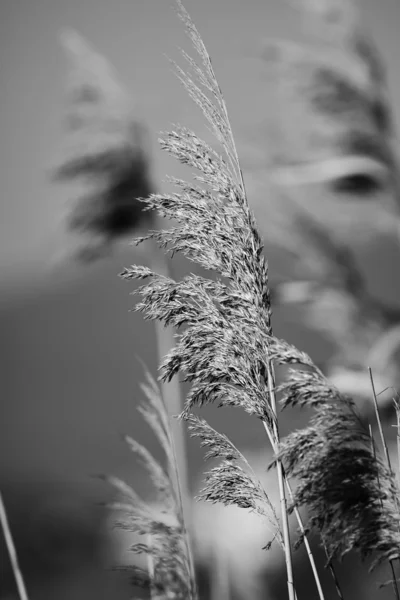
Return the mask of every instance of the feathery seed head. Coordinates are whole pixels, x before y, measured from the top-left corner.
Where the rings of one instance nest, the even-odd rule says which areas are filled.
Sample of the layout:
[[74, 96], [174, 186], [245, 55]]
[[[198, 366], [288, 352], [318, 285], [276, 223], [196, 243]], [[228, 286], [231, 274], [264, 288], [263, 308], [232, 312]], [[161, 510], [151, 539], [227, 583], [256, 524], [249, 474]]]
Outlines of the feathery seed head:
[[[249, 472], [239, 464], [240, 456], [230, 441], [191, 413], [194, 407], [209, 402], [238, 406], [262, 420], [278, 453], [274, 462], [282, 460], [287, 474], [298, 477], [299, 483], [294, 495], [294, 505], [307, 505], [311, 510], [307, 530], [316, 528], [327, 548], [330, 560], [357, 548], [363, 556], [377, 551], [376, 563], [399, 555], [399, 519], [392, 475], [374, 455], [369, 438], [356, 414], [352, 401], [342, 396], [326, 379], [309, 357], [273, 335], [267, 265], [262, 255], [263, 246], [248, 205], [241, 171], [224, 101], [203, 43], [182, 5], [178, 0], [181, 17], [200, 59], [202, 68], [187, 59], [194, 75], [192, 79], [179, 69], [179, 77], [210, 123], [223, 151], [221, 156], [187, 128], [178, 128], [161, 139], [162, 147], [181, 162], [195, 169], [199, 186], [176, 180], [177, 193], [152, 195], [143, 201], [163, 216], [177, 221], [177, 226], [165, 231], [154, 231], [134, 242], [139, 244], [150, 237], [172, 253], [179, 252], [217, 275], [216, 282], [190, 274], [178, 282], [135, 266], [125, 269], [121, 275], [126, 279], [150, 279], [134, 292], [141, 297], [135, 308], [146, 316], [185, 330], [177, 335], [177, 345], [163, 361], [161, 378], [168, 380], [179, 372], [192, 384], [182, 416], [188, 421], [191, 432], [208, 450], [208, 456], [222, 461], [207, 474], [205, 489], [201, 493], [202, 499], [244, 507], [267, 514], [268, 499]], [[299, 77], [296, 63], [296, 84], [302, 92], [299, 97], [306, 111], [310, 111], [310, 99], [320, 112], [320, 148], [335, 141], [333, 134], [336, 121], [347, 123], [354, 107], [341, 100], [342, 82], [350, 103], [355, 99], [358, 109], [358, 88], [346, 71], [345, 59], [339, 56], [343, 72], [330, 71], [326, 65], [316, 70], [314, 63], [304, 61], [306, 79]], [[282, 406], [310, 406], [315, 410], [308, 429], [289, 435], [279, 446], [275, 413], [270, 400], [276, 392], [282, 392]], [[287, 380], [275, 389], [270, 374], [271, 362], [306, 366], [308, 370], [288, 369]], [[379, 125], [365, 117], [366, 105], [361, 109], [360, 132], [364, 126], [378, 136]]]
[[120, 499], [109, 506], [119, 515], [113, 526], [122, 530], [136, 542], [130, 545], [130, 552], [139, 555], [145, 555], [152, 566], [152, 572], [148, 573], [130, 560], [128, 565], [119, 566], [130, 572], [133, 584], [152, 590], [152, 597], [161, 599], [168, 598], [176, 600], [196, 600], [197, 595], [190, 548], [184, 521], [179, 484], [176, 467], [176, 460], [168, 414], [158, 385], [145, 368], [146, 382], [141, 385], [147, 401], [138, 409], [157, 437], [165, 453], [167, 460], [167, 470], [162, 466], [146, 448], [128, 436], [125, 439], [129, 447], [140, 459], [147, 470], [158, 493], [158, 501], [163, 507], [161, 512], [149, 503], [144, 502], [130, 486], [114, 477], [107, 478], [120, 495]]

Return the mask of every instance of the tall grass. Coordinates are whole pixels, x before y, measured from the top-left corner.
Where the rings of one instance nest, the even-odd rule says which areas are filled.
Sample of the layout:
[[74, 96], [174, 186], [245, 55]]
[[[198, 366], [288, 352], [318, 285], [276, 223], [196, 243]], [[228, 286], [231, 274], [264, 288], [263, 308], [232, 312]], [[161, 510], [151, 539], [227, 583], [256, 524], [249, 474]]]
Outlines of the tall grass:
[[[178, 252], [217, 276], [209, 279], [191, 274], [178, 281], [140, 265], [127, 268], [120, 275], [127, 280], [149, 280], [133, 292], [141, 298], [134, 308], [146, 317], [180, 329], [176, 346], [169, 352], [161, 366], [161, 379], [167, 382], [181, 372], [184, 381], [192, 382], [181, 417], [189, 424], [190, 431], [209, 449], [208, 455], [221, 461], [207, 475], [201, 498], [210, 501], [250, 508], [276, 525], [276, 538], [281, 543], [285, 558], [289, 600], [296, 598], [288, 522], [289, 514], [298, 507], [307, 506], [310, 515], [297, 544], [304, 542], [309, 531], [316, 532], [327, 553], [328, 565], [355, 549], [363, 557], [374, 555], [373, 566], [400, 558], [400, 516], [397, 505], [398, 489], [392, 472], [371, 446], [370, 435], [358, 415], [353, 401], [339, 392], [326, 378], [308, 355], [273, 335], [267, 263], [263, 255], [263, 245], [247, 200], [246, 189], [226, 108], [208, 53], [189, 15], [178, 0], [178, 12], [198, 57], [198, 63], [184, 52], [188, 73], [175, 65], [178, 77], [209, 123], [220, 148], [219, 153], [186, 127], [178, 126], [159, 140], [162, 148], [181, 162], [195, 169], [194, 183], [171, 178], [179, 191], [173, 194], [152, 194], [143, 201], [147, 209], [156, 209], [162, 218], [172, 219], [177, 225], [169, 229], [154, 231], [135, 240], [135, 246], [151, 238], [170, 254]], [[240, 408], [259, 420], [275, 453], [271, 468], [276, 468], [280, 494], [281, 514], [278, 523], [266, 494], [248, 471], [238, 464], [243, 458], [231, 441], [193, 414], [193, 409], [209, 403]], [[280, 440], [278, 401], [283, 409], [307, 405], [314, 410], [309, 426]], [[288, 365], [286, 380], [277, 386], [274, 371], [274, 365]], [[291, 476], [299, 481], [289, 504], [286, 497], [286, 487]]]
[[133, 488], [116, 477], [106, 477], [107, 481], [114, 487], [118, 494], [118, 500], [110, 504], [109, 508], [118, 514], [115, 526], [134, 534], [145, 537], [145, 542], [136, 542], [130, 549], [133, 553], [147, 556], [147, 571], [138, 566], [133, 565], [124, 568], [129, 572], [134, 585], [149, 589], [152, 599], [170, 598], [194, 600], [198, 598], [194, 572], [194, 565], [185, 518], [179, 470], [168, 410], [163, 400], [161, 389], [146, 368], [146, 382], [140, 386], [146, 398], [146, 402], [139, 407], [139, 411], [155, 434], [164, 452], [167, 464], [166, 468], [152, 456], [146, 448], [127, 435], [125, 440], [131, 450], [141, 459], [158, 493], [158, 500], [162, 507], [161, 514], [141, 499]]
[[[128, 437], [127, 444], [144, 462], [166, 509], [159, 515], [131, 487], [114, 477], [108, 479], [122, 497], [112, 506], [120, 515], [117, 525], [144, 536], [144, 542], [135, 544], [132, 551], [147, 556], [147, 571], [131, 567], [134, 582], [148, 588], [152, 598], [197, 598], [185, 499], [188, 489], [182, 425], [207, 449], [206, 458], [219, 461], [207, 474], [199, 500], [245, 508], [257, 514], [271, 536], [266, 548], [279, 545], [285, 559], [289, 600], [297, 598], [292, 565], [292, 547], [305, 543], [320, 600], [325, 597], [307, 535], [316, 533], [325, 552], [339, 598], [343, 597], [334, 562], [352, 551], [374, 558], [372, 566], [390, 562], [394, 595], [398, 597], [394, 563], [400, 556], [399, 490], [390, 463], [382, 459], [352, 399], [338, 390], [308, 355], [275, 336], [272, 325], [272, 301], [306, 303], [308, 323], [332, 337], [338, 350], [332, 363], [324, 366], [345, 391], [372, 392], [373, 406], [380, 426], [375, 390], [366, 368], [368, 360], [388, 386], [397, 381], [398, 314], [370, 296], [340, 227], [325, 228], [322, 196], [308, 205], [291, 193], [307, 185], [320, 185], [322, 194], [371, 200], [379, 189], [398, 193], [397, 166], [391, 146], [393, 131], [384, 70], [377, 51], [358, 23], [349, 3], [342, 1], [300, 2], [318, 46], [306, 48], [275, 42], [265, 56], [279, 75], [274, 81], [282, 116], [279, 152], [274, 155], [273, 181], [285, 224], [284, 230], [267, 226], [268, 240], [288, 247], [315, 277], [271, 289], [262, 239], [248, 201], [246, 187], [225, 102], [204, 43], [183, 5], [177, 0], [178, 13], [195, 51], [196, 61], [183, 51], [187, 72], [174, 63], [176, 75], [205, 116], [217, 143], [211, 147], [187, 127], [177, 126], [160, 139], [161, 148], [195, 171], [192, 181], [169, 178], [179, 191], [173, 194], [157, 194], [150, 174], [145, 131], [107, 62], [73, 33], [63, 39], [76, 68], [71, 82], [66, 127], [70, 146], [55, 170], [57, 180], [85, 181], [84, 192], [67, 212], [67, 229], [78, 234], [78, 247], [73, 253], [82, 263], [108, 256], [117, 241], [136, 231], [153, 229], [133, 244], [152, 243], [150, 267], [131, 266], [120, 275], [126, 280], [148, 280], [133, 292], [141, 298], [134, 309], [155, 322], [161, 366], [160, 388], [147, 372], [143, 390], [148, 402], [141, 410], [165, 451], [167, 468], [157, 463], [147, 450]], [[249, 462], [232, 441], [192, 411], [208, 403], [238, 407], [257, 419], [266, 436], [265, 460], [273, 452], [280, 502], [280, 516]], [[279, 410], [306, 406], [313, 410], [308, 426], [281, 439]], [[163, 250], [172, 255], [177, 251], [210, 272], [210, 278], [189, 274], [180, 281], [173, 280]], [[376, 230], [395, 223], [393, 204], [381, 205]], [[184, 406], [180, 403], [178, 374], [192, 384]], [[291, 539], [289, 521], [293, 512], [300, 530], [298, 541]], [[275, 366], [285, 365], [286, 378], [277, 384]], [[175, 223], [170, 229], [158, 229], [165, 217]], [[304, 523], [299, 510], [307, 507], [308, 519]], [[170, 420], [181, 411], [181, 423]], [[179, 332], [173, 344], [172, 327]], [[228, 595], [226, 585], [217, 593]], [[295, 227], [289, 232], [286, 217]]]
[[19, 600], [28, 600], [28, 595], [23, 575], [21, 570], [10, 526], [8, 519], [5, 505], [2, 494], [0, 492], [0, 527], [5, 539], [7, 550], [9, 557], [17, 588]]

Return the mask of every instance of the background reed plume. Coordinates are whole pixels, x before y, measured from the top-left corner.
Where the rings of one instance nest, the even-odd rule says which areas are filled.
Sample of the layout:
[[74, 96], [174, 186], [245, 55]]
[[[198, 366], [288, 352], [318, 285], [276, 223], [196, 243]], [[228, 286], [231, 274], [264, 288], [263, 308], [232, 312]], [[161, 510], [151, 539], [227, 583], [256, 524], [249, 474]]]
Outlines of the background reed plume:
[[75, 251], [80, 260], [92, 260], [105, 255], [118, 240], [140, 227], [148, 228], [154, 219], [152, 213], [144, 213], [135, 198], [148, 195], [154, 188], [150, 171], [150, 158], [148, 134], [145, 125], [136, 117], [133, 102], [119, 82], [112, 66], [99, 54], [75, 31], [65, 31], [61, 39], [71, 64], [67, 87], [66, 114], [64, 121], [65, 139], [64, 149], [58, 163], [54, 168], [53, 175], [56, 180], [80, 183], [83, 187], [77, 197], [71, 199], [65, 212], [66, 228], [72, 233], [78, 234], [78, 247]]
[[400, 193], [398, 171], [397, 141], [384, 62], [355, 4], [349, 1], [325, 0], [319, 3], [304, 0], [297, 3], [306, 37], [306, 43], [300, 44], [281, 40], [267, 42], [264, 53], [268, 68], [271, 95], [276, 100], [268, 121], [274, 149], [270, 156], [273, 190], [264, 210], [263, 228], [267, 240], [291, 253], [296, 280], [284, 282], [276, 291], [276, 301], [300, 308], [300, 315], [311, 328], [320, 332], [334, 344], [333, 356], [322, 366], [342, 390], [360, 398], [366, 412], [371, 412], [370, 387], [367, 366], [372, 366], [380, 389], [389, 386], [399, 387], [400, 309], [385, 304], [370, 292], [367, 275], [361, 271], [357, 250], [371, 244], [371, 240], [383, 236], [399, 243], [400, 219]]

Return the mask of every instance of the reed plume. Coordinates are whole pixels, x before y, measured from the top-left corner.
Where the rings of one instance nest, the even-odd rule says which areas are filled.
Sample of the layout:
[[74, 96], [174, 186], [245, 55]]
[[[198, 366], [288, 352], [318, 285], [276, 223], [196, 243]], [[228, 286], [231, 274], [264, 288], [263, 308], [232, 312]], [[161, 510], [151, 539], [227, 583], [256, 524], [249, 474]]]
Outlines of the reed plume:
[[[204, 44], [182, 4], [178, 1], [179, 15], [199, 56], [201, 67], [184, 52], [192, 77], [176, 65], [176, 72], [189, 94], [202, 110], [221, 148], [221, 154], [185, 127], [178, 126], [160, 139], [161, 147], [181, 162], [195, 169], [194, 183], [170, 178], [180, 191], [173, 194], [154, 194], [143, 200], [147, 208], [177, 223], [172, 229], [151, 232], [134, 240], [135, 246], [150, 238], [173, 255], [177, 251], [217, 276], [211, 279], [190, 274], [178, 282], [141, 266], [126, 268], [120, 275], [127, 280], [150, 280], [134, 291], [141, 297], [134, 310], [143, 312], [145, 318], [184, 329], [177, 337], [176, 347], [167, 355], [161, 367], [161, 380], [168, 381], [180, 372], [184, 380], [192, 383], [182, 416], [206, 445], [211, 444], [211, 454], [222, 459], [222, 465], [209, 474], [203, 495], [206, 499], [257, 509], [256, 501], [261, 499], [256, 487], [236, 467], [233, 447], [191, 413], [197, 407], [211, 402], [223, 406], [238, 406], [261, 421], [274, 450], [281, 498], [281, 532], [286, 561], [289, 598], [295, 598], [285, 490], [286, 477], [294, 475], [299, 479], [291, 509], [306, 504], [311, 512], [304, 534], [315, 528], [327, 550], [329, 563], [356, 548], [364, 556], [376, 552], [374, 565], [399, 557], [399, 516], [394, 498], [398, 492], [392, 474], [372, 451], [369, 438], [350, 400], [340, 394], [305, 353], [274, 336], [271, 321], [271, 302], [268, 281], [268, 266], [263, 255], [263, 245], [247, 200], [245, 187], [225, 103]], [[282, 394], [282, 407], [308, 405], [316, 410], [308, 427], [280, 441], [276, 397]], [[273, 364], [296, 365], [288, 370], [286, 381], [276, 386]]]
[[119, 498], [108, 506], [117, 515], [113, 526], [138, 536], [141, 540], [131, 545], [130, 550], [134, 554], [147, 556], [147, 570], [133, 564], [115, 567], [128, 571], [133, 585], [149, 589], [153, 600], [168, 598], [179, 600], [198, 600], [192, 554], [184, 516], [181, 485], [169, 415], [163, 399], [161, 389], [148, 370], [145, 369], [146, 382], [140, 385], [147, 401], [139, 407], [139, 411], [156, 436], [164, 452], [167, 466], [160, 464], [147, 449], [129, 436], [124, 436], [130, 450], [136, 454], [146, 469], [157, 492], [157, 501], [162, 507], [161, 513], [156, 510], [155, 506], [141, 499], [134, 489], [126, 483], [114, 476], [105, 478], [118, 493]]

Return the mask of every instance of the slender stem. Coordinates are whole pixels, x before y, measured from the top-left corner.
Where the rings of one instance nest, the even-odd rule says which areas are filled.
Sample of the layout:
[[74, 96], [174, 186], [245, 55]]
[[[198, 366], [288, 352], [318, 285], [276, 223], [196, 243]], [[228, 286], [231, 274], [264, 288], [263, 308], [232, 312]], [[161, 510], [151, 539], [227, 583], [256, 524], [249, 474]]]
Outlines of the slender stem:
[[397, 444], [397, 452], [398, 466], [397, 464], [398, 471], [397, 475], [400, 476], [400, 407], [399, 403], [397, 399], [394, 399], [394, 403], [396, 414], [397, 425], [395, 426], [397, 430], [396, 432]]
[[[390, 458], [386, 442], [383, 431], [382, 424], [380, 416], [376, 393], [374, 384], [372, 372], [371, 367], [368, 368], [370, 377], [373, 395], [373, 399], [376, 417], [381, 438], [389, 470], [392, 472]], [[389, 560], [390, 567], [392, 574], [392, 584], [393, 590], [396, 600], [400, 600], [400, 596], [399, 591], [397, 584], [397, 580], [393, 560]], [[369, 429], [371, 441], [372, 450], [375, 460], [376, 458], [376, 450], [371, 426], [369, 424]], [[399, 506], [398, 500], [396, 497], [395, 499], [398, 508]], [[380, 488], [379, 476], [378, 474], [378, 485]], [[381, 498], [381, 506], [383, 509], [383, 502]]]
[[344, 600], [344, 597], [334, 568], [330, 558], [325, 544], [323, 540], [322, 543], [324, 549], [325, 553], [325, 554], [328, 560], [328, 567], [334, 581], [336, 591], [340, 600]]
[[198, 596], [195, 573], [194, 561], [186, 522], [183, 502], [182, 489], [179, 471], [176, 451], [174, 437], [172, 431], [172, 423], [170, 418], [169, 420], [170, 428], [167, 433], [172, 450], [172, 463], [170, 466], [170, 477], [174, 479], [178, 505], [181, 517], [180, 522], [182, 528], [188, 561], [188, 571], [190, 582], [190, 588], [189, 592], [190, 596], [190, 600], [197, 600]]
[[19, 565], [16, 551], [7, 517], [4, 502], [0, 491], [0, 520], [11, 564], [17, 587], [20, 600], [28, 600], [28, 596], [21, 571]]
[[380, 416], [374, 382], [371, 368], [368, 367], [370, 378], [373, 396], [374, 407], [381, 440], [385, 454], [386, 460], [390, 471], [392, 471], [390, 457], [388, 449], [384, 435], [383, 430], [382, 424]]
[[[302, 533], [306, 550], [310, 563], [314, 576], [320, 600], [324, 600], [324, 595], [322, 587], [312, 552], [308, 539], [306, 535], [304, 525], [301, 516], [297, 507], [294, 507], [294, 512], [298, 522], [301, 533]], [[284, 474], [286, 486], [291, 500], [293, 502], [293, 494], [291, 488], [290, 483]], [[336, 582], [336, 574], [334, 578]], [[341, 594], [339, 598], [343, 598]]]
[[[398, 600], [399, 598], [399, 591], [398, 591], [396, 575], [394, 565], [392, 560], [389, 560], [389, 562], [392, 574], [392, 587], [395, 595]], [[371, 425], [369, 425], [369, 432], [370, 434], [372, 451], [375, 459], [376, 459], [376, 451]], [[378, 476], [378, 485], [380, 488], [379, 474]], [[380, 504], [381, 502], [381, 506], [383, 509], [383, 502], [381, 498]]]
[[[154, 568], [154, 563], [152, 555], [151, 552], [147, 553], [147, 565], [150, 582], [150, 600], [155, 600], [155, 586], [154, 579], [155, 575]], [[148, 533], [147, 538], [147, 542], [150, 549], [151, 551], [152, 549], [152, 535]]]
[[[390, 472], [394, 477], [394, 475], [392, 468], [390, 457], [388, 448], [384, 434], [379, 410], [373, 377], [371, 367], [368, 368], [370, 377], [372, 390], [373, 394], [373, 399], [376, 417], [382, 444], [384, 449], [387, 465]], [[400, 499], [394, 494], [394, 500], [400, 514]]]
[[[308, 539], [305, 533], [305, 529], [302, 518], [298, 509], [294, 506], [294, 512], [301, 532], [303, 536], [304, 543], [311, 567], [317, 588], [320, 600], [325, 600], [325, 598], [317, 569]], [[278, 451], [278, 447], [266, 424], [264, 422], [264, 426], [266, 430], [274, 452], [276, 455]], [[286, 485], [291, 501], [294, 499], [290, 483], [283, 469], [283, 473]], [[339, 589], [339, 597], [343, 600], [343, 596], [340, 589], [333, 566], [331, 566], [335, 583]]]
[[[284, 542], [284, 548], [287, 577], [288, 592], [289, 600], [295, 600], [296, 595], [294, 586], [292, 560], [289, 527], [287, 507], [285, 491], [283, 466], [281, 461], [277, 459], [277, 470], [279, 490], [282, 521], [282, 530]], [[274, 416], [273, 425], [273, 432], [277, 447], [279, 444], [279, 431], [277, 421], [277, 410], [275, 392], [275, 380], [274, 371], [272, 363], [268, 359], [267, 366], [268, 384], [271, 407]], [[268, 428], [267, 424], [263, 422], [266, 429]]]

